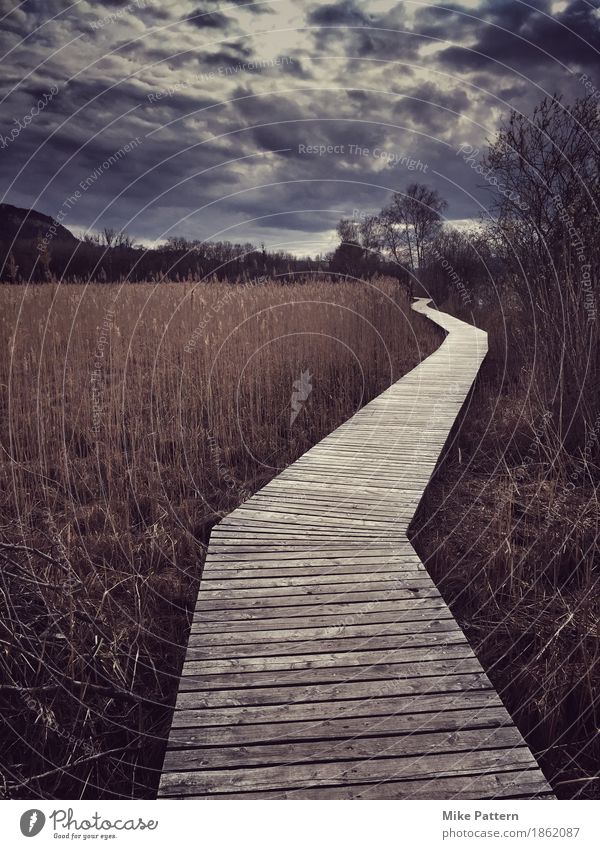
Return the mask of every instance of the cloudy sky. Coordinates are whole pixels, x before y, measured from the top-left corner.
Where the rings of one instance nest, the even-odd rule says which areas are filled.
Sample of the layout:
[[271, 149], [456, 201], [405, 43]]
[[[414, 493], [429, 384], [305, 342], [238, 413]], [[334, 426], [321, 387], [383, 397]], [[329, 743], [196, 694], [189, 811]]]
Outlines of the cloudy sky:
[[561, 92], [568, 98], [586, 94], [581, 75], [600, 88], [600, 12], [588, 0], [493, 0], [440, 3], [379, 0], [229, 2], [122, 0], [71, 3], [61, 0], [0, 0], [1, 83], [0, 92], [0, 200], [57, 216], [62, 210], [62, 224], [77, 231], [108, 225], [126, 229], [140, 241], [154, 243], [170, 235], [243, 241], [312, 254], [332, 248], [337, 219], [380, 209], [393, 191], [416, 179], [436, 187], [449, 200], [448, 218], [457, 222], [474, 218], [490, 204], [481, 178], [456, 150], [463, 144], [482, 149], [509, 108], [527, 111], [546, 94]]

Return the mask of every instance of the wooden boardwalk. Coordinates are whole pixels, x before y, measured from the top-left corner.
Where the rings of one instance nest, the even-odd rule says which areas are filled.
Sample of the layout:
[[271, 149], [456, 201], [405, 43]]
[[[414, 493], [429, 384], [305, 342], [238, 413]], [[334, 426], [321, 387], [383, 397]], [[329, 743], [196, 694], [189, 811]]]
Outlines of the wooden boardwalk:
[[436, 352], [332, 433], [221, 522], [213, 530], [192, 627], [158, 796], [185, 798], [525, 798], [549, 796], [551, 792], [532, 755], [474, 655], [466, 639], [406, 537], [407, 528], [488, 348], [486, 333], [429, 307], [423, 298], [412, 305], [447, 331], [446, 339]]

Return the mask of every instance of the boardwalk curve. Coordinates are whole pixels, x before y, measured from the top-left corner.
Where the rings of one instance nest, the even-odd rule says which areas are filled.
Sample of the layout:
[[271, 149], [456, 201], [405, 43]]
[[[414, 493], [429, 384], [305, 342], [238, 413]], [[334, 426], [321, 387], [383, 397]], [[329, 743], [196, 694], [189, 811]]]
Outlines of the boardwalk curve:
[[448, 332], [444, 341], [434, 353], [296, 461], [213, 529], [193, 622], [158, 796], [185, 798], [525, 798], [549, 796], [551, 792], [537, 764], [405, 534], [487, 350], [487, 333], [429, 307], [425, 298], [412, 305]]

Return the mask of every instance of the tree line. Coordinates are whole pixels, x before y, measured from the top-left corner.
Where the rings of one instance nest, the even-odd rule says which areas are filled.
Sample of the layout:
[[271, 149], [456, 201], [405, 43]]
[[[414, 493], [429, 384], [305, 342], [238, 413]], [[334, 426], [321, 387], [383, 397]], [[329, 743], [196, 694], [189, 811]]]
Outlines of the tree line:
[[233, 281], [275, 276], [296, 275], [323, 270], [327, 264], [320, 258], [299, 258], [286, 251], [267, 251], [264, 247], [258, 248], [250, 243], [234, 243], [227, 241], [208, 242], [177, 237], [170, 238], [163, 244], [154, 249], [136, 245], [128, 234], [107, 228], [99, 235], [82, 235], [80, 239], [65, 240], [59, 237], [40, 247], [39, 239], [0, 240], [0, 253], [1, 283], [40, 283], [59, 280], [63, 282], [88, 282], [186, 280], [199, 280], [210, 278]]

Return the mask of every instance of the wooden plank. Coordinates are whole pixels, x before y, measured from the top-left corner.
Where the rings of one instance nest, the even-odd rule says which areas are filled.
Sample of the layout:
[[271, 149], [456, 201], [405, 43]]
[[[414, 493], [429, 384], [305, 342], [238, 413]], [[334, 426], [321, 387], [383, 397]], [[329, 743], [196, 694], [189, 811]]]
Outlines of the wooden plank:
[[[248, 611], [259, 609], [280, 608], [303, 605], [313, 610], [323, 607], [328, 604], [353, 603], [364, 603], [381, 599], [382, 595], [378, 588], [374, 590], [365, 590], [364, 586], [360, 586], [348, 591], [321, 592], [316, 596], [311, 596], [303, 593], [286, 596], [279, 595], [270, 597], [259, 596], [223, 599], [213, 597], [209, 598], [207, 594], [202, 593], [197, 602], [196, 611], [212, 611], [229, 610], [235, 612], [243, 610]], [[389, 601], [398, 600], [436, 598], [440, 597], [439, 591], [432, 584], [419, 587], [401, 587], [394, 590], [386, 590], [385, 597]]]
[[329, 563], [323, 559], [316, 561], [302, 559], [262, 563], [258, 560], [242, 562], [230, 561], [220, 562], [215, 559], [206, 564], [203, 573], [203, 578], [207, 580], [213, 579], [218, 575], [225, 579], [233, 574], [239, 578], [250, 576], [259, 577], [262, 571], [267, 576], [271, 574], [283, 574], [292, 576], [296, 572], [306, 574], [317, 573], [323, 571], [334, 571], [338, 573], [367, 573], [383, 568], [389, 568], [400, 571], [412, 571], [425, 572], [425, 568], [419, 559], [408, 554], [395, 556], [387, 554], [380, 557], [370, 557], [366, 554], [361, 557], [342, 559], [331, 558]]
[[[293, 658], [314, 657], [316, 647], [320, 650], [318, 655], [329, 653], [339, 655], [347, 652], [385, 650], [392, 652], [411, 647], [428, 647], [436, 645], [452, 645], [465, 643], [465, 639], [457, 624], [454, 630], [450, 630], [453, 623], [451, 619], [449, 624], [441, 622], [434, 628], [423, 627], [423, 633], [399, 634], [391, 634], [387, 636], [364, 636], [353, 638], [340, 637], [333, 639], [324, 639], [317, 641], [289, 641], [281, 644], [257, 643], [236, 644], [234, 648], [226, 646], [206, 646], [200, 637], [191, 634], [186, 657], [191, 661], [205, 660], [207, 669], [210, 664], [221, 660], [237, 664], [247, 661], [256, 661], [261, 664], [267, 664], [271, 661], [279, 662], [281, 658]], [[194, 644], [201, 641], [200, 647]]]
[[[375, 540], [357, 541], [354, 549], [350, 549], [350, 542], [347, 535], [339, 538], [326, 541], [305, 539], [299, 540], [287, 536], [287, 540], [252, 540], [246, 541], [242, 539], [237, 542], [233, 539], [228, 542], [216, 541], [211, 549], [216, 556], [228, 556], [244, 559], [242, 555], [247, 555], [246, 559], [266, 558], [271, 560], [302, 559], [317, 556], [343, 556], [344, 551], [368, 554], [374, 551], [382, 550], [384, 542], [389, 542], [388, 551], [394, 551], [393, 541], [379, 539]], [[398, 546], [398, 550], [413, 551], [405, 542]]]
[[186, 658], [183, 669], [185, 674], [219, 675], [237, 673], [244, 673], [249, 675], [249, 685], [252, 685], [250, 673], [268, 671], [272, 673], [277, 672], [276, 680], [285, 681], [284, 671], [315, 670], [321, 668], [338, 667], [370, 666], [378, 664], [388, 664], [402, 657], [402, 663], [417, 660], [433, 660], [437, 659], [473, 657], [473, 653], [466, 641], [449, 644], [436, 644], [432, 641], [428, 641], [426, 646], [403, 646], [402, 652], [388, 649], [376, 650], [372, 647], [360, 650], [337, 652], [319, 652], [303, 655], [284, 655], [273, 658], [243, 658], [212, 661], [203, 660], [199, 661], [190, 656]]
[[[181, 689], [177, 703], [178, 708], [194, 707], [198, 709], [211, 707], [277, 704], [327, 700], [334, 701], [373, 696], [375, 689], [372, 685], [372, 679], [345, 680], [341, 682], [317, 683], [306, 685], [245, 687], [214, 690], [202, 690], [202, 676], [197, 676], [194, 688], [188, 683], [187, 689]], [[474, 662], [470, 660], [461, 662], [463, 666], [453, 670], [451, 664], [445, 665], [448, 670], [445, 674], [418, 674], [411, 677], [391, 674], [391, 677], [380, 679], [377, 688], [377, 696], [449, 692], [460, 690], [491, 689], [488, 678], [475, 667], [475, 673], [464, 672], [464, 664]]]
[[[300, 790], [283, 790], [214, 794], [210, 796], [214, 799], [319, 799], [342, 800], [365, 799], [385, 800], [412, 799], [482, 799], [554, 799], [548, 792], [548, 785], [539, 770], [519, 770], [499, 773], [477, 773], [470, 775], [446, 777], [435, 777], [414, 781], [383, 781], [367, 784], [304, 788]], [[200, 798], [193, 792], [184, 798]]]
[[326, 741], [351, 739], [361, 736], [372, 737], [450, 731], [482, 729], [513, 725], [504, 707], [488, 707], [451, 710], [443, 712], [422, 712], [418, 714], [401, 714], [376, 717], [350, 717], [326, 720], [320, 722], [312, 721], [258, 725], [220, 727], [186, 727], [178, 722], [172, 729], [169, 748], [193, 748], [209, 746], [215, 747], [289, 742]]
[[297, 627], [273, 630], [262, 629], [249, 632], [217, 633], [209, 634], [193, 630], [190, 637], [189, 647], [239, 646], [241, 651], [267, 642], [269, 653], [280, 653], [283, 646], [289, 652], [295, 651], [297, 643], [310, 643], [313, 647], [318, 643], [319, 647], [337, 644], [330, 641], [355, 637], [365, 640], [371, 645], [371, 638], [381, 639], [388, 636], [404, 636], [417, 639], [417, 635], [434, 632], [442, 633], [453, 632], [462, 633], [454, 618], [450, 615], [403, 622], [348, 623], [328, 625], [316, 627]]
[[303, 491], [308, 497], [325, 495], [329, 496], [338, 492], [347, 493], [349, 497], [354, 496], [358, 502], [362, 499], [369, 500], [375, 498], [381, 500], [384, 496], [381, 491], [388, 495], [395, 494], [398, 498], [409, 497], [418, 502], [422, 494], [422, 490], [418, 487], [405, 485], [402, 481], [397, 482], [394, 488], [376, 486], [373, 482], [360, 481], [360, 483], [343, 480], [336, 483], [329, 475], [326, 479], [320, 479], [312, 482], [306, 490], [300, 490], [291, 482], [280, 477], [274, 479], [264, 487], [261, 492], [270, 494], [280, 489], [287, 492], [290, 488], [294, 488], [301, 499]]
[[[416, 696], [366, 697], [338, 702], [325, 701], [294, 703], [287, 706], [285, 712], [285, 723], [302, 722], [319, 723], [331, 719], [366, 717], [374, 718], [383, 716], [407, 714], [413, 716], [425, 712], [439, 712], [470, 707], [475, 708], [500, 706], [501, 702], [495, 691], [478, 689], [455, 693], [431, 694], [427, 693]], [[182, 727], [210, 727], [236, 728], [257, 723], [273, 725], [282, 717], [281, 708], [278, 704], [227, 708], [185, 708], [180, 710], [178, 724]], [[316, 733], [314, 726], [310, 733]]]
[[221, 621], [207, 621], [202, 617], [196, 617], [192, 625], [191, 633], [206, 634], [230, 634], [238, 632], [248, 635], [255, 631], [288, 629], [294, 627], [298, 630], [341, 624], [363, 624], [403, 622], [407, 623], [438, 618], [443, 619], [452, 619], [452, 615], [446, 605], [440, 601], [437, 605], [414, 607], [414, 603], [406, 610], [388, 609], [380, 610], [380, 607], [386, 607], [385, 603], [378, 603], [375, 608], [371, 607], [357, 611], [345, 611], [335, 614], [330, 613], [306, 616], [302, 614], [294, 616], [282, 617], [253, 618], [245, 621], [233, 620], [229, 617]]
[[377, 591], [383, 594], [395, 589], [424, 589], [429, 587], [430, 583], [427, 577], [411, 576], [401, 577], [404, 573], [371, 575], [368, 581], [358, 577], [354, 580], [342, 580], [342, 578], [352, 578], [352, 576], [340, 576], [340, 580], [336, 580], [333, 574], [323, 576], [323, 581], [309, 584], [302, 579], [288, 579], [292, 581], [296, 580], [295, 584], [283, 584], [279, 586], [259, 586], [231, 588], [208, 585], [202, 590], [206, 598], [222, 600], [227, 599], [235, 600], [247, 598], [297, 598], [301, 596], [338, 593], [338, 597], [359, 588], [360, 592]]
[[322, 508], [320, 510], [306, 511], [299, 510], [294, 514], [282, 511], [249, 509], [236, 511], [236, 517], [235, 521], [228, 522], [224, 520], [219, 523], [219, 528], [222, 533], [239, 527], [261, 529], [262, 526], [282, 528], [314, 528], [317, 521], [320, 528], [342, 528], [359, 529], [378, 532], [388, 529], [391, 522], [412, 518], [408, 510], [403, 513], [396, 511], [386, 512], [382, 510], [376, 517], [366, 519], [353, 516], [328, 515]]
[[172, 790], [179, 794], [188, 787], [199, 788], [207, 795], [217, 792], [252, 790], [290, 789], [360, 783], [366, 780], [373, 782], [392, 778], [398, 780], [412, 780], [434, 776], [444, 777], [477, 772], [485, 772], [524, 769], [536, 765], [529, 750], [523, 745], [519, 748], [483, 751], [477, 750], [465, 753], [446, 752], [441, 754], [402, 758], [370, 759], [366, 761], [344, 761], [337, 763], [325, 762], [271, 766], [230, 770], [201, 770], [190, 772], [163, 772], [164, 796], [171, 795]]
[[547, 798], [552, 794], [531, 754], [405, 534], [425, 487], [448, 446], [445, 441], [487, 351], [486, 333], [431, 309], [422, 299], [412, 306], [447, 330], [448, 335], [436, 352], [316, 445], [213, 529], [193, 620], [161, 782], [160, 795], [185, 798]]
[[[219, 561], [224, 564], [237, 562], [242, 564], [244, 560], [258, 564], [269, 565], [266, 561], [275, 562], [296, 561], [323, 560], [328, 559], [333, 562], [340, 559], [360, 561], [361, 559], [378, 557], [385, 562], [396, 557], [412, 557], [415, 551], [407, 546], [401, 546], [395, 554], [391, 547], [385, 551], [381, 546], [381, 540], [357, 541], [356, 548], [352, 551], [348, 550], [344, 558], [344, 552], [340, 552], [341, 542], [334, 539], [325, 541], [316, 539], [305, 538], [301, 540], [289, 535], [287, 548], [284, 540], [272, 540], [267, 537], [241, 542], [237, 545], [219, 544], [215, 543], [215, 549], [207, 566]], [[349, 537], [345, 536], [345, 546], [349, 544]]]
[[[328, 575], [333, 574], [337, 576], [346, 575], [360, 575], [363, 579], [371, 575], [377, 575], [382, 571], [395, 573], [420, 574], [425, 572], [423, 564], [407, 561], [393, 564], [387, 563], [383, 564], [347, 565], [325, 568], [324, 574]], [[220, 569], [214, 568], [206, 570], [203, 574], [203, 581], [219, 581], [232, 580], [235, 575], [235, 580], [281, 578], [281, 567], [267, 568], [258, 567], [253, 569], [238, 569], [232, 568]], [[309, 577], [323, 574], [323, 570], [316, 566], [309, 566], [295, 565], [285, 567], [285, 577]]]
[[350, 585], [356, 583], [363, 585], [365, 581], [393, 583], [398, 581], [403, 582], [427, 582], [427, 578], [422, 577], [422, 573], [416, 570], [391, 569], [386, 563], [381, 570], [375, 569], [368, 570], [366, 574], [362, 571], [355, 573], [345, 573], [332, 570], [318, 574], [306, 574], [298, 576], [282, 575], [275, 577], [267, 577], [229, 578], [225, 580], [206, 580], [205, 591], [209, 592], [243, 590], [249, 588], [252, 592], [282, 588], [289, 590], [293, 588], [316, 587], [323, 585]]
[[[475, 672], [482, 675], [481, 667], [470, 650], [460, 646], [442, 649], [436, 648], [427, 650], [413, 649], [403, 662], [384, 660], [374, 663], [353, 664], [346, 666], [339, 664], [334, 665], [308, 666], [301, 669], [255, 671], [239, 674], [233, 672], [217, 673], [205, 675], [201, 663], [186, 663], [183, 668], [180, 690], [209, 690], [215, 692], [244, 687], [250, 693], [259, 689], [286, 686], [294, 687], [358, 682], [363, 681], [375, 682], [432, 676], [440, 674], [447, 675], [469, 672]], [[379, 690], [378, 684], [371, 687], [371, 691]]]
[[514, 727], [497, 727], [488, 729], [467, 730], [381, 737], [357, 737], [330, 742], [326, 745], [321, 741], [299, 743], [224, 747], [220, 749], [197, 747], [186, 750], [171, 750], [167, 753], [163, 769], [168, 772], [172, 763], [175, 772], [184, 769], [201, 769], [210, 770], [228, 768], [302, 764], [309, 761], [339, 761], [399, 756], [421, 757], [432, 753], [447, 752], [463, 753], [478, 749], [502, 749], [522, 746], [522, 739]]

